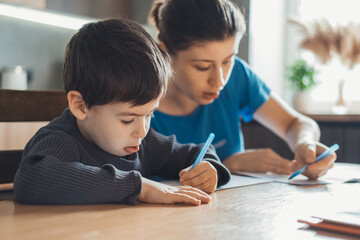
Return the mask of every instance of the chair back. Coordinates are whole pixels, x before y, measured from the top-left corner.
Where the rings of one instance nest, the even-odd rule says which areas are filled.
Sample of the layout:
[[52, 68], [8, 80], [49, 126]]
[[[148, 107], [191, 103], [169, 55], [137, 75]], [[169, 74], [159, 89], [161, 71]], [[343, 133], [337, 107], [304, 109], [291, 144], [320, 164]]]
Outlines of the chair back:
[[[68, 107], [66, 96], [64, 91], [43, 91], [21, 90], [14, 90], [0, 89], [0, 122], [26, 122], [45, 121], [49, 121], [61, 115], [61, 113]], [[21, 160], [23, 149], [13, 150], [0, 150], [0, 184], [12, 183]]]

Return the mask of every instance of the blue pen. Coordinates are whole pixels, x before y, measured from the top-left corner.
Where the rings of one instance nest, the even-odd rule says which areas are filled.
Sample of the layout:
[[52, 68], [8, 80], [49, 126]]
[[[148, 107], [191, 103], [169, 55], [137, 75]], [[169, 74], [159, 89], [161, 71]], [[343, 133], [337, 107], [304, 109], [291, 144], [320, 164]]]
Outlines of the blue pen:
[[209, 147], [215, 136], [215, 134], [214, 133], [210, 133], [200, 152], [195, 161], [193, 164], [192, 168], [190, 169], [193, 169], [203, 158]]
[[[339, 145], [337, 144], [335, 144], [330, 147], [330, 148], [323, 152], [319, 155], [317, 156], [315, 161], [313, 162], [315, 163], [328, 156], [333, 153], [339, 149]], [[289, 180], [290, 180], [300, 174], [306, 170], [309, 165], [310, 164], [307, 164], [292, 174], [289, 178]]]

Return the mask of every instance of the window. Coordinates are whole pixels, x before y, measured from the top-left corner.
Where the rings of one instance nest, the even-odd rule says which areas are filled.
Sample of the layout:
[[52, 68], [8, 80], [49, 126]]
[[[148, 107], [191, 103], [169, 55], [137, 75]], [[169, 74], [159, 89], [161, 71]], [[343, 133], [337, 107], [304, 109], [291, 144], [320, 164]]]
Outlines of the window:
[[[320, 83], [314, 90], [312, 95], [315, 103], [324, 103], [335, 102], [338, 97], [338, 85], [343, 78], [344, 82], [343, 94], [347, 104], [348, 112], [353, 113], [360, 114], [360, 63], [356, 64], [352, 69], [342, 63], [339, 56], [335, 53], [327, 64], [321, 64], [314, 54], [308, 51], [300, 50], [300, 56], [309, 62], [314, 63], [314, 65], [319, 71], [318, 76], [317, 76]], [[360, 29], [360, 13], [359, 15], [360, 4], [360, 0], [301, 0], [299, 6], [299, 16], [302, 22], [306, 23], [310, 23], [315, 20], [326, 19], [334, 29], [335, 28], [340, 25], [344, 26], [350, 23], [358, 24]], [[360, 33], [357, 34], [358, 40], [360, 43]]]

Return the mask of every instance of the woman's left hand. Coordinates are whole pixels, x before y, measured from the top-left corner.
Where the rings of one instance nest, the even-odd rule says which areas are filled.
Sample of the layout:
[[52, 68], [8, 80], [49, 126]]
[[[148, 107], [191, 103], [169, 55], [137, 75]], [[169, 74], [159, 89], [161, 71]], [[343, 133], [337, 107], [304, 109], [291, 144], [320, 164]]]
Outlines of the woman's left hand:
[[325, 174], [328, 170], [332, 168], [337, 157], [336, 153], [333, 153], [316, 163], [312, 164], [315, 160], [317, 156], [329, 148], [319, 142], [311, 141], [307, 141], [298, 145], [295, 151], [295, 160], [290, 164], [294, 172], [306, 164], [309, 164], [308, 168], [302, 174], [308, 177], [309, 179], [314, 180]]

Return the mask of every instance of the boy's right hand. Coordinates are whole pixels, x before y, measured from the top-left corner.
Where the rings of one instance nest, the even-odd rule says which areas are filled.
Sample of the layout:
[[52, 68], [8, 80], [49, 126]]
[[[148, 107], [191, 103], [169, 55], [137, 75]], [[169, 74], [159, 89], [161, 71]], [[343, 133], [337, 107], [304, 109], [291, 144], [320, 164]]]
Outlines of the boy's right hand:
[[176, 187], [170, 186], [156, 182], [150, 180], [142, 177], [142, 190], [138, 198], [138, 200], [142, 202], [153, 203], [160, 203], [171, 204], [178, 203], [195, 205], [199, 205], [202, 203], [209, 203], [211, 199], [209, 195], [202, 191], [198, 189], [188, 186], [182, 186]]

